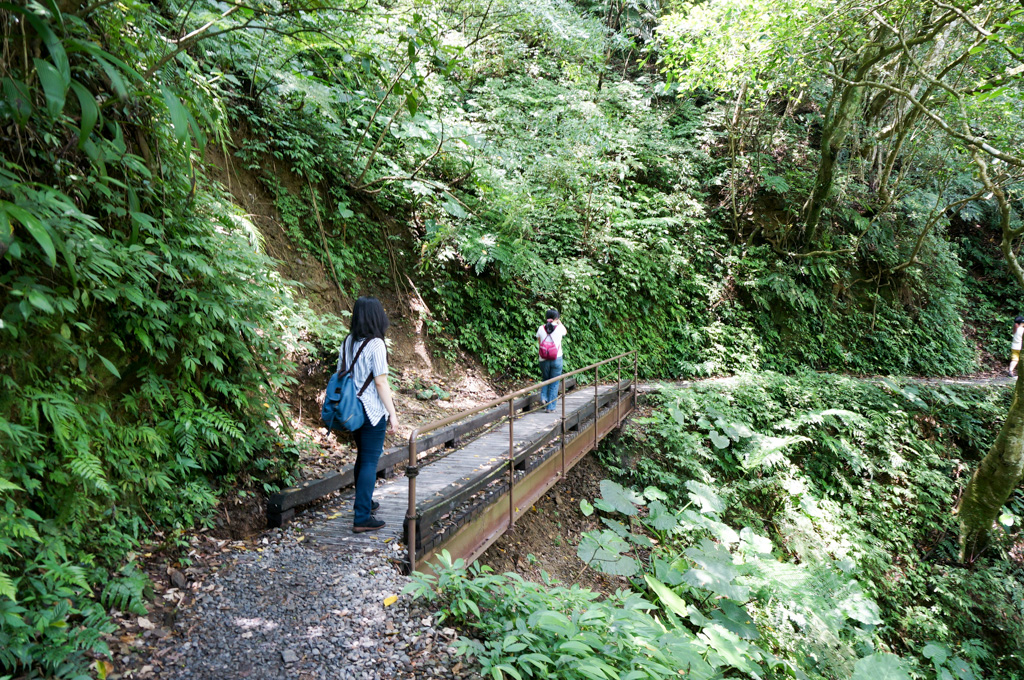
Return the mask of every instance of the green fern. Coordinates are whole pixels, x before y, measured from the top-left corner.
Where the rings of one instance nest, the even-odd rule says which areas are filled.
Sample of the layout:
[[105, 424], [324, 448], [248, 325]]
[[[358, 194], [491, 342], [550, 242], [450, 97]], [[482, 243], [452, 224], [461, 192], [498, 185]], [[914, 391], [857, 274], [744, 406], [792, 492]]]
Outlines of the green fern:
[[121, 570], [121, 576], [107, 583], [100, 595], [100, 602], [109, 609], [117, 609], [134, 613], [138, 615], [145, 615], [147, 611], [145, 605], [146, 600], [152, 596], [152, 585], [147, 575], [136, 568], [134, 564], [130, 564]]

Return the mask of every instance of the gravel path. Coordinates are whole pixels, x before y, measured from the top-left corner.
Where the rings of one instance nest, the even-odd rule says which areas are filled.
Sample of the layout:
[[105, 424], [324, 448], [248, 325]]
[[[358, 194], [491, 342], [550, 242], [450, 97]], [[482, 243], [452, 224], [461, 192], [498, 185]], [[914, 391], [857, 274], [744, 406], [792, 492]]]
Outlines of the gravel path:
[[[381, 680], [395, 678], [479, 678], [467, 662], [453, 653], [454, 629], [437, 626], [430, 612], [400, 592], [409, 580], [380, 554], [354, 555], [320, 551], [303, 546], [299, 532], [277, 530], [260, 539], [255, 550], [238, 554], [234, 561], [206, 581], [194, 602], [179, 612], [173, 635], [168, 637], [148, 667], [155, 677], [187, 680], [279, 679], [316, 680], [324, 679]], [[387, 604], [389, 596], [398, 596], [397, 601]]]

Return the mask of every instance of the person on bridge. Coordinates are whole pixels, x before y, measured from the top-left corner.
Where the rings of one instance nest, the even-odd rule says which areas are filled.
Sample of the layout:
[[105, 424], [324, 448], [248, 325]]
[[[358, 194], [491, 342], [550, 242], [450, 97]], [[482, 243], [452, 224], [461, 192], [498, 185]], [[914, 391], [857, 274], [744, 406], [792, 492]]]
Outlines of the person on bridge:
[[1011, 348], [1011, 359], [1008, 372], [1011, 377], [1016, 377], [1014, 370], [1019, 360], [1022, 347], [1022, 340], [1024, 340], [1024, 316], [1018, 315], [1014, 320], [1013, 332]]
[[[560, 321], [560, 315], [557, 309], [549, 309], [546, 314], [546, 323], [538, 328], [536, 335], [539, 345], [541, 380], [545, 381], [560, 376], [563, 371], [563, 359], [562, 340], [567, 333], [566, 329]], [[541, 400], [547, 412], [552, 412], [556, 410], [559, 382], [557, 381], [541, 388]]]
[[[372, 513], [379, 506], [372, 498], [375, 486], [378, 461], [382, 453], [386, 430], [395, 431], [398, 421], [388, 380], [388, 367], [385, 334], [389, 326], [389, 320], [379, 300], [372, 297], [359, 297], [354, 304], [349, 335], [343, 343], [342, 350], [346, 363], [352, 366], [352, 380], [357, 385], [364, 385], [371, 374], [375, 377], [359, 397], [365, 416], [363, 426], [353, 432], [357, 448], [357, 456], [354, 468], [356, 494], [353, 531], [357, 533], [376, 530], [385, 526], [385, 522], [376, 518]], [[365, 339], [369, 341], [353, 365], [351, 359]]]

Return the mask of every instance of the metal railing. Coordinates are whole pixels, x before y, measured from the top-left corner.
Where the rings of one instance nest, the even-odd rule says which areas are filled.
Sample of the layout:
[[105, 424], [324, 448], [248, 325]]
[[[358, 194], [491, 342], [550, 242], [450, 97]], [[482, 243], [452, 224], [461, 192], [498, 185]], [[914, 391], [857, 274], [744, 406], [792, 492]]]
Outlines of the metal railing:
[[417, 453], [417, 436], [434, 431], [480, 412], [509, 402], [509, 442], [509, 529], [514, 524], [515, 514], [513, 491], [515, 484], [514, 422], [515, 418], [515, 400], [545, 386], [560, 381], [561, 411], [561, 424], [562, 477], [565, 473], [565, 462], [566, 416], [565, 412], [566, 378], [594, 370], [594, 447], [598, 445], [598, 428], [596, 423], [599, 415], [599, 404], [600, 367], [617, 361], [616, 378], [616, 423], [621, 421], [620, 409], [622, 386], [622, 359], [633, 356], [633, 379], [630, 389], [636, 390], [638, 371], [638, 350], [632, 350], [616, 356], [535, 384], [473, 408], [434, 422], [414, 428], [408, 437], [409, 459], [406, 471], [408, 479], [408, 505], [406, 521], [410, 573], [416, 569], [416, 528], [418, 517], [416, 509], [416, 478], [419, 472]]

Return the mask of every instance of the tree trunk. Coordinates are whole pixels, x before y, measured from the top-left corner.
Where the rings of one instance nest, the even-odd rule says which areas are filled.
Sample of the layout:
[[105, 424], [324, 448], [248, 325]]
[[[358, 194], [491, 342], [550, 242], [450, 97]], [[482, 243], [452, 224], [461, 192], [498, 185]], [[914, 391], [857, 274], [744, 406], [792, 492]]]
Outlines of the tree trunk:
[[[823, 127], [820, 149], [821, 155], [814, 188], [808, 202], [806, 225], [808, 235], [805, 245], [812, 248], [819, 236], [821, 215], [834, 182], [835, 164], [839, 153], [849, 133], [854, 114], [858, 111], [862, 100], [863, 87], [846, 86], [838, 102], [834, 115], [830, 116]], [[867, 71], [865, 66], [857, 73], [857, 80], [862, 77], [861, 72]]]
[[977, 558], [990, 542], [990, 533], [1002, 507], [1024, 475], [1024, 400], [1022, 396], [1022, 378], [1018, 377], [1013, 400], [1008, 414], [995, 442], [972, 476], [961, 499], [957, 510], [960, 521], [961, 562], [971, 562]]

